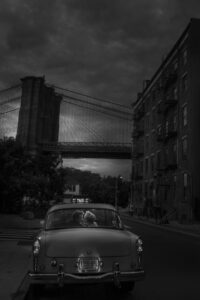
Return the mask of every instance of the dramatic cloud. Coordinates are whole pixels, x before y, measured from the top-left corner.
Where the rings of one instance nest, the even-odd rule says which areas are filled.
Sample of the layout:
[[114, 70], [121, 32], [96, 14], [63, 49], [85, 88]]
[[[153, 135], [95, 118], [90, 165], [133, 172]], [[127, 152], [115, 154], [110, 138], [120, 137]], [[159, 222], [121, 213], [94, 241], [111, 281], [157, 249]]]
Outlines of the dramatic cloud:
[[135, 101], [137, 92], [141, 91], [143, 79], [149, 79], [159, 66], [163, 57], [171, 48], [188, 23], [191, 17], [200, 17], [200, 2], [196, 0], [150, 0], [37, 0], [1, 0], [0, 5], [0, 55], [1, 59], [0, 78], [0, 89], [18, 83], [20, 78], [27, 75], [46, 76], [47, 81], [56, 85], [66, 87], [80, 91], [99, 97], [103, 97], [119, 103], [129, 105]]
[[3, 0], [0, 4], [0, 51], [1, 59], [0, 86], [9, 85], [25, 75], [46, 75], [47, 80], [62, 86], [74, 88], [91, 93], [97, 96], [103, 96], [121, 102], [129, 104], [135, 100], [136, 93], [141, 89], [143, 79], [151, 77], [158, 66], [163, 56], [170, 48], [191, 18], [200, 16], [200, 4], [198, 0], [192, 1], [141, 0], [42, 0]]

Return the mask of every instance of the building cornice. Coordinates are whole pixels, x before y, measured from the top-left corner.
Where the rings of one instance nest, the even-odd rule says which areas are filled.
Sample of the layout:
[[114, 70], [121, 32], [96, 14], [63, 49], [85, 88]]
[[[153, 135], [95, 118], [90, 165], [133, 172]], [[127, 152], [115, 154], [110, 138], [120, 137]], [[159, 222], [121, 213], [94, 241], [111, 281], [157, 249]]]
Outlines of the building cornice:
[[191, 19], [189, 23], [179, 38], [165, 58], [157, 70], [149, 81], [149, 84], [145, 87], [143, 91], [138, 94], [140, 94], [137, 100], [132, 105], [133, 109], [137, 108], [140, 103], [141, 103], [143, 99], [148, 93], [150, 89], [151, 89], [155, 82], [160, 76], [164, 68], [165, 67], [169, 64], [176, 54], [177, 52], [183, 45], [188, 36], [188, 32], [191, 25], [192, 20], [194, 20], [195, 19]]

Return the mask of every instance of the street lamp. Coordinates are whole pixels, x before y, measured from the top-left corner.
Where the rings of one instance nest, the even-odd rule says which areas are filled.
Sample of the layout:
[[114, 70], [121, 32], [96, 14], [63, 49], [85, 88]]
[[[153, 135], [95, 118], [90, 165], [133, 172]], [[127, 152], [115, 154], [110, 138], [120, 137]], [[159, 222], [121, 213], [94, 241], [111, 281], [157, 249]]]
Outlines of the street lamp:
[[120, 176], [116, 177], [115, 184], [115, 208], [117, 211], [118, 207], [118, 200], [119, 186], [119, 181], [123, 179], [123, 177], [119, 175]]

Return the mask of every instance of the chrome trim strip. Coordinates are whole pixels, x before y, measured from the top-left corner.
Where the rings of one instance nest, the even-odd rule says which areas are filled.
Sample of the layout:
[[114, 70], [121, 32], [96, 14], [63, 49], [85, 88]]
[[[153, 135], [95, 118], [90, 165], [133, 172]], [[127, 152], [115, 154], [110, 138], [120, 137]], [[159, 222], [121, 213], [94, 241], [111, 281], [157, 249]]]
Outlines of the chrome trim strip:
[[[63, 277], [67, 279], [67, 278], [72, 279], [83, 281], [92, 280], [98, 280], [107, 278], [112, 277], [113, 279], [114, 275], [114, 272], [108, 272], [108, 273], [96, 275], [86, 275], [82, 276], [66, 273], [63, 274]], [[44, 278], [51, 279], [56, 278], [57, 280], [58, 274], [56, 273], [46, 273], [48, 274], [42, 273], [31, 273], [31, 272], [28, 274], [31, 279], [46, 279]], [[132, 276], [144, 278], [145, 274], [144, 270], [138, 270], [140, 271], [121, 272], [119, 272], [119, 277], [122, 276]]]

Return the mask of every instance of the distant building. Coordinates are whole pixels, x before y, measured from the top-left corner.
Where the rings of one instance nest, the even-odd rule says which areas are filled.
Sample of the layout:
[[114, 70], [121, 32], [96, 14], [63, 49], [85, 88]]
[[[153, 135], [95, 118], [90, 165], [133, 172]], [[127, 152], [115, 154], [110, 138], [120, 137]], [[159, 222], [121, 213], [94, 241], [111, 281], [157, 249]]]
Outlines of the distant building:
[[167, 211], [174, 218], [184, 221], [200, 220], [200, 111], [200, 20], [192, 18], [189, 24], [181, 36], [154, 75], [151, 80], [144, 81], [144, 87], [142, 92], [138, 94], [138, 99], [133, 105], [133, 117], [134, 121], [133, 134], [132, 171], [133, 195], [135, 209], [140, 213], [143, 211], [146, 202], [152, 203], [153, 195], [159, 199], [161, 204], [162, 212]]

